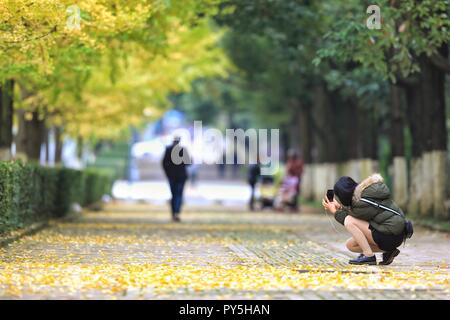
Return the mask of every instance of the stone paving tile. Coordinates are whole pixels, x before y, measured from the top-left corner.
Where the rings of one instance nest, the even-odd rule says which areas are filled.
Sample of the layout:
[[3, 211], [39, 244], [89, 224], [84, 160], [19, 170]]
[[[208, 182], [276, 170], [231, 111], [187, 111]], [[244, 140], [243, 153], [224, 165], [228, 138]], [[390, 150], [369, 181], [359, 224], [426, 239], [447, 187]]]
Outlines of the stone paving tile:
[[[450, 245], [448, 235], [418, 228], [414, 237], [407, 245], [391, 267], [348, 267], [347, 260], [354, 255], [346, 252], [343, 243], [348, 236], [343, 228], [330, 220], [322, 214], [300, 214], [248, 213], [237, 208], [224, 211], [217, 207], [200, 210], [188, 208], [182, 217], [184, 223], [174, 224], [169, 221], [169, 216], [161, 207], [143, 204], [115, 203], [102, 212], [85, 213], [80, 220], [71, 222], [54, 222], [49, 228], [31, 236], [26, 237], [0, 250], [0, 299], [45, 299], [49, 298], [66, 299], [310, 299], [450, 299], [449, 286], [433, 286], [422, 289], [411, 290], [407, 279], [401, 287], [371, 288], [334, 288], [315, 285], [315, 289], [278, 286], [271, 289], [263, 288], [257, 290], [235, 289], [228, 287], [196, 290], [182, 285], [173, 287], [169, 285], [163, 289], [131, 282], [125, 287], [121, 287], [113, 292], [97, 289], [93, 284], [109, 283], [111, 275], [118, 278], [128, 274], [127, 268], [167, 266], [176, 270], [190, 270], [195, 274], [197, 267], [206, 279], [212, 276], [220, 280], [220, 273], [229, 270], [261, 270], [265, 277], [277, 276], [276, 270], [287, 270], [288, 277], [305, 275], [305, 280], [326, 277], [346, 277], [351, 280], [357, 278], [364, 282], [372, 277], [389, 276], [408, 277], [411, 270], [419, 273], [436, 272], [448, 280]], [[56, 275], [60, 267], [65, 273], [56, 279], [51, 278], [53, 267]]]

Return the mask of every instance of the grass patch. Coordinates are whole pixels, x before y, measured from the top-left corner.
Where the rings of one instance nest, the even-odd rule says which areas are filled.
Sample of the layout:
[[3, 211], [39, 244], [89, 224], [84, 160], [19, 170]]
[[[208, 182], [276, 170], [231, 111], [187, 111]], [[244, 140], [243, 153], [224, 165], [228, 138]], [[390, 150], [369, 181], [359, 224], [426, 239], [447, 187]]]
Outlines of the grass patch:
[[446, 221], [437, 219], [430, 218], [412, 217], [413, 222], [418, 225], [424, 227], [434, 230], [443, 232], [450, 233], [450, 221]]

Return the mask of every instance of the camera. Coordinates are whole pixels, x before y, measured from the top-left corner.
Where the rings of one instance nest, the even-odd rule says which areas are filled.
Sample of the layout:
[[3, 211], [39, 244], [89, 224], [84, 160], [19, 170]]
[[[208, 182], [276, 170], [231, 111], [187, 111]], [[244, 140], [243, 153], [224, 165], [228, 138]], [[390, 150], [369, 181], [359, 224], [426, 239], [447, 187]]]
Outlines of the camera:
[[330, 190], [327, 190], [326, 196], [329, 201], [333, 201], [334, 197], [334, 190], [332, 189], [328, 189]]

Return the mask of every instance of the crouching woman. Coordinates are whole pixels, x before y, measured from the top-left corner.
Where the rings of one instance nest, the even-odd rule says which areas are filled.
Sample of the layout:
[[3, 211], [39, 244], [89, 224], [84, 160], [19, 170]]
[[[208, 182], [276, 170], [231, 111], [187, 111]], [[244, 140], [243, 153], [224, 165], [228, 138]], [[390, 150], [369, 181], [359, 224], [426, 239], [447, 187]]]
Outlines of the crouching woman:
[[[346, 243], [347, 248], [352, 252], [361, 253], [357, 258], [349, 261], [350, 264], [359, 264], [376, 265], [377, 263], [375, 252], [383, 252], [383, 259], [380, 265], [389, 265], [400, 252], [397, 248], [401, 245], [404, 240], [405, 234], [405, 219], [403, 213], [392, 200], [390, 191], [380, 174], [374, 174], [358, 184], [351, 177], [341, 177], [334, 186], [334, 198], [332, 202], [325, 198], [323, 204], [325, 210], [334, 215], [335, 219], [340, 223], [344, 225], [347, 230], [352, 236]], [[376, 204], [382, 205], [385, 209], [376, 206]]]

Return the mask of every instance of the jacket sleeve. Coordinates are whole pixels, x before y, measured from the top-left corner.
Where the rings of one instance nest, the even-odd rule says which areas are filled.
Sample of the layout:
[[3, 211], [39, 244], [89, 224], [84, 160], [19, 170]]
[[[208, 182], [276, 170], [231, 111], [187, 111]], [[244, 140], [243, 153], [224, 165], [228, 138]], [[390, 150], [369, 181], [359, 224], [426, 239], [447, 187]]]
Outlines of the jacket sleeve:
[[344, 223], [345, 219], [348, 214], [348, 212], [346, 210], [340, 209], [338, 210], [337, 210], [334, 216], [336, 220], [337, 221], [341, 224], [344, 225]]

